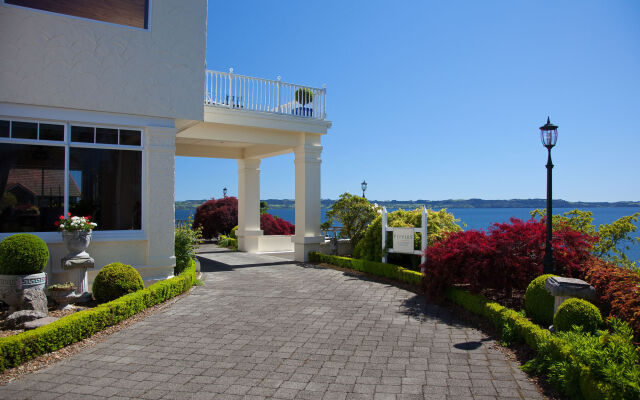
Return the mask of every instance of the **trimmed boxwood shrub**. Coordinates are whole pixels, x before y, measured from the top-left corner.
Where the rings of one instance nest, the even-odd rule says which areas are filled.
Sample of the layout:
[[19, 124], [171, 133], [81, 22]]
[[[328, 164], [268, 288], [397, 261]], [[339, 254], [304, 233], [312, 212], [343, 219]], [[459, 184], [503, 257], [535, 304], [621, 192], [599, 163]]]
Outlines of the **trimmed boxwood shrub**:
[[554, 311], [554, 297], [546, 290], [545, 285], [547, 278], [557, 276], [552, 274], [545, 274], [534, 279], [528, 286], [525, 293], [525, 308], [527, 315], [540, 325], [547, 326], [551, 325], [553, 323]]
[[192, 287], [195, 281], [196, 261], [191, 259], [190, 266], [178, 276], [155, 283], [147, 288], [127, 295], [107, 303], [101, 304], [94, 308], [69, 315], [42, 327], [11, 336], [0, 338], [0, 371], [16, 366], [39, 356], [59, 349], [68, 345], [92, 336], [92, 335], [120, 322], [149, 307], [156, 305], [185, 292]]
[[24, 275], [40, 273], [44, 270], [49, 258], [49, 251], [45, 242], [37, 236], [30, 234], [16, 234], [6, 238], [0, 242], [0, 274], [13, 275]]
[[603, 322], [601, 314], [597, 307], [584, 299], [572, 298], [565, 301], [559, 306], [554, 318], [554, 328], [560, 331], [569, 331], [575, 325], [582, 327], [584, 331], [593, 333], [601, 326]]
[[374, 275], [402, 281], [410, 284], [417, 285], [421, 283], [422, 277], [421, 273], [400, 267], [395, 265], [358, 259], [327, 255], [317, 252], [309, 252], [309, 262], [322, 262], [345, 268], [349, 268]]
[[93, 284], [93, 297], [100, 303], [111, 301], [130, 293], [135, 292], [144, 288], [144, 284], [140, 275], [136, 269], [129, 265], [118, 263], [111, 263], [102, 268], [96, 277]]

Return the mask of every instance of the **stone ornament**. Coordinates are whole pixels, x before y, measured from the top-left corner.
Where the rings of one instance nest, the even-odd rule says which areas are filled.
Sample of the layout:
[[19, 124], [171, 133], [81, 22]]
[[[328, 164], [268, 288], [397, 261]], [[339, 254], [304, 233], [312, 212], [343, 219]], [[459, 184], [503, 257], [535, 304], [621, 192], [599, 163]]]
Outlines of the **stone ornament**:
[[545, 282], [545, 287], [554, 297], [554, 316], [560, 305], [566, 300], [573, 297], [581, 298], [587, 300], [592, 300], [596, 298], [595, 288], [583, 280], [573, 278], [557, 277], [549, 277]]
[[[33, 292], [38, 291], [42, 292], [46, 284], [46, 273], [42, 272], [41, 273], [26, 275], [0, 275], [0, 298], [9, 305], [10, 311], [14, 311], [20, 308], [19, 305], [25, 302], [25, 291]], [[27, 294], [27, 303], [29, 302], [29, 298], [33, 297], [32, 294]], [[44, 307], [46, 313], [46, 297], [45, 300]], [[37, 309], [32, 306], [28, 309]]]

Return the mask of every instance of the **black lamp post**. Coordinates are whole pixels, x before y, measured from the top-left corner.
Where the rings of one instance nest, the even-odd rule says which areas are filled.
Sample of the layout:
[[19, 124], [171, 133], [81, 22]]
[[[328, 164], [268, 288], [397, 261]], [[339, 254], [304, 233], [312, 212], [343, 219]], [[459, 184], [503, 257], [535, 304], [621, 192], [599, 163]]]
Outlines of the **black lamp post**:
[[363, 180], [362, 184], [361, 182], [361, 187], [363, 192], [363, 196], [361, 197], [366, 198], [365, 193], [365, 192], [367, 188], [367, 184], [366, 180]]
[[551, 243], [553, 233], [552, 228], [552, 170], [553, 166], [551, 158], [551, 150], [555, 145], [557, 141], [557, 126], [550, 123], [549, 116], [546, 124], [539, 128], [541, 133], [541, 139], [543, 146], [547, 148], [548, 152], [548, 160], [546, 165], [547, 171], [547, 197], [546, 222], [547, 226], [543, 273], [545, 274], [554, 273], [554, 268], [553, 251]]
[[227, 195], [227, 189], [225, 186], [223, 189], [223, 195], [226, 199]]

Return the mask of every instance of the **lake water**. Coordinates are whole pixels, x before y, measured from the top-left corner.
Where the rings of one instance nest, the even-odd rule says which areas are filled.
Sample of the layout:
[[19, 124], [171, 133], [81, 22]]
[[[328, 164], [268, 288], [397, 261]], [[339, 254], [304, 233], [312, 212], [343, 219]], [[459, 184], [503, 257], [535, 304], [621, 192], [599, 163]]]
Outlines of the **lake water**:
[[[465, 230], [473, 229], [486, 230], [495, 222], [508, 222], [510, 218], [518, 218], [524, 220], [529, 220], [531, 209], [527, 208], [452, 208], [447, 210], [452, 213], [462, 223], [466, 224]], [[624, 216], [630, 215], [636, 212], [640, 212], [640, 208], [610, 207], [604, 207], [602, 208], [583, 208], [584, 211], [592, 211], [596, 227], [602, 224], [608, 224]], [[269, 213], [284, 219], [295, 224], [295, 209], [270, 209]], [[640, 261], [640, 244], [634, 244], [627, 253], [630, 259]], [[186, 219], [194, 214], [196, 210], [176, 210], [176, 219]], [[574, 208], [554, 208], [553, 213], [558, 214], [572, 210]], [[322, 209], [321, 212], [322, 223], [327, 220], [326, 213], [326, 209]], [[640, 232], [634, 232], [635, 237], [640, 237]], [[396, 211], [392, 208], [388, 208], [387, 211]]]

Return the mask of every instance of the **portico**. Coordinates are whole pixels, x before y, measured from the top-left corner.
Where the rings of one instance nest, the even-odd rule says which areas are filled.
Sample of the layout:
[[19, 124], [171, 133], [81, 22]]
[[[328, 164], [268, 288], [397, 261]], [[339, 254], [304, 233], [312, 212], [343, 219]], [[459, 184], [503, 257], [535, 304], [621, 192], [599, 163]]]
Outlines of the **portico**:
[[[176, 156], [187, 156], [236, 159], [238, 168], [238, 240], [239, 250], [254, 253], [264, 252], [295, 251], [295, 260], [305, 261], [309, 251], [317, 250], [323, 238], [320, 231], [321, 159], [322, 148], [321, 139], [331, 125], [324, 117], [324, 89], [307, 88], [276, 81], [259, 80], [235, 75], [208, 71], [207, 90], [205, 94], [204, 121], [176, 120]], [[262, 159], [290, 153], [295, 153], [295, 216], [296, 232], [295, 237], [265, 236], [260, 228], [260, 165]], [[308, 90], [313, 100], [305, 104], [295, 101], [295, 91]], [[211, 84], [213, 74], [224, 77], [217, 85]], [[221, 83], [228, 86], [223, 93], [219, 93]], [[236, 85], [240, 94], [232, 89]], [[274, 97], [272, 105], [268, 97]], [[265, 99], [259, 97], [266, 92]]]

